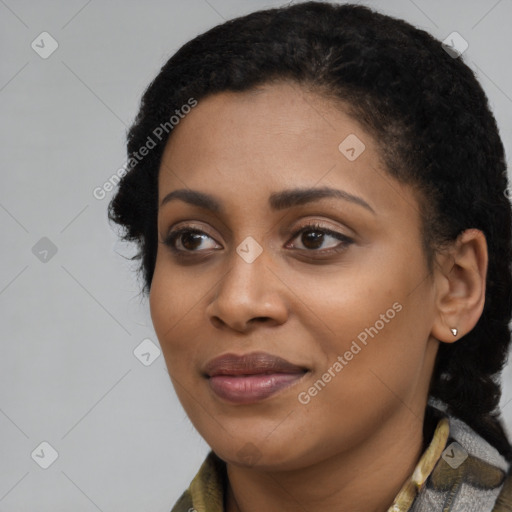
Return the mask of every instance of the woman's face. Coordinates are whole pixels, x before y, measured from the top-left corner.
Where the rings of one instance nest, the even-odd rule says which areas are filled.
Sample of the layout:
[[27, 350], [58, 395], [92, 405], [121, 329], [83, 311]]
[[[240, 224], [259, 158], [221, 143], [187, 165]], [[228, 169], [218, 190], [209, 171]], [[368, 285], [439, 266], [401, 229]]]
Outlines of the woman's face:
[[151, 317], [178, 397], [195, 427], [216, 453], [229, 463], [267, 468], [300, 468], [352, 450], [364, 443], [371, 449], [370, 439], [384, 439], [391, 428], [420, 428], [438, 342], [430, 333], [434, 316], [434, 286], [429, 277], [421, 240], [419, 206], [414, 192], [385, 173], [374, 141], [360, 125], [329, 101], [289, 83], [263, 86], [252, 92], [215, 94], [203, 100], [175, 127], [163, 156], [159, 178], [158, 252], [150, 296]]

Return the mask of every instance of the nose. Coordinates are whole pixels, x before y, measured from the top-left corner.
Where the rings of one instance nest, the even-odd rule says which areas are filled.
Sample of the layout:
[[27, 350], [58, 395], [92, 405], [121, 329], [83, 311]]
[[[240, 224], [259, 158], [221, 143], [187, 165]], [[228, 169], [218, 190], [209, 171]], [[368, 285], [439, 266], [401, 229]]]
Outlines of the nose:
[[285, 323], [288, 316], [288, 307], [285, 295], [287, 288], [275, 271], [269, 267], [268, 261], [263, 252], [255, 261], [249, 263], [240, 257], [238, 253], [234, 252], [229, 262], [230, 267], [222, 276], [216, 288], [216, 293], [213, 299], [207, 306], [207, 314], [214, 327], [222, 329], [229, 328], [239, 332], [247, 332], [254, 328], [257, 324], [264, 323], [269, 326], [275, 326]]

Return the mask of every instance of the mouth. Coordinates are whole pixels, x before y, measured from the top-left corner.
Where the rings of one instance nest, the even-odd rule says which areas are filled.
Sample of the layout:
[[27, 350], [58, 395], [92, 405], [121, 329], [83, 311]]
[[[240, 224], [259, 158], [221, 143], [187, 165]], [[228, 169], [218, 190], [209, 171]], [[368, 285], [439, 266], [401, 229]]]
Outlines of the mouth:
[[226, 354], [209, 361], [205, 366], [204, 375], [207, 379], [211, 390], [220, 398], [230, 403], [237, 404], [245, 404], [254, 403], [265, 399], [292, 385], [302, 378], [308, 372], [307, 368], [296, 365], [279, 357], [263, 352], [258, 352], [239, 356], [232, 354]]

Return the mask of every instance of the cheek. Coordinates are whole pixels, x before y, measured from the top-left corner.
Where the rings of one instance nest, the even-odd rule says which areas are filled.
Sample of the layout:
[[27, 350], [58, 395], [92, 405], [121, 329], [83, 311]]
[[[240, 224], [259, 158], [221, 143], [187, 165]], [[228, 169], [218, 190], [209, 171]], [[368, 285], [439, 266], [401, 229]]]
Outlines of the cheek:
[[[343, 371], [337, 364], [338, 374], [344, 373], [344, 379], [350, 377], [351, 385], [361, 386], [360, 396], [366, 395], [365, 388], [377, 378], [371, 372], [395, 383], [399, 388], [406, 384], [408, 379], [414, 380], [423, 360], [425, 345], [428, 334], [429, 298], [428, 283], [418, 286], [425, 273], [420, 254], [417, 259], [410, 257], [407, 263], [402, 254], [381, 254], [378, 261], [366, 261], [315, 280], [303, 281], [302, 288], [308, 292], [304, 297], [304, 313], [301, 318], [304, 329], [313, 333], [318, 357], [315, 370], [319, 376], [338, 361], [343, 367]], [[343, 357], [341, 363], [337, 356]]]
[[357, 404], [360, 400], [374, 403], [393, 396], [393, 392], [404, 396], [419, 377], [424, 360], [426, 343], [429, 332], [428, 322], [430, 293], [427, 280], [418, 287], [420, 268], [410, 261], [409, 272], [404, 272], [404, 263], [396, 260], [391, 264], [370, 267], [366, 272], [346, 274], [309, 288], [308, 300], [315, 305], [316, 321], [309, 328], [328, 335], [316, 336], [315, 341], [323, 354], [322, 363], [316, 369], [315, 378], [320, 378], [330, 369], [338, 378], [325, 377], [333, 382], [328, 393], [322, 395], [327, 402], [341, 396], [349, 403]]
[[[361, 334], [361, 341], [364, 341], [365, 331], [376, 324], [379, 332], [388, 330], [397, 315], [406, 294], [407, 287], [403, 276], [395, 276], [392, 268], [385, 269], [383, 265], [374, 266], [361, 264], [356, 268], [352, 267], [311, 279], [302, 279], [301, 287], [294, 290], [298, 294], [302, 292], [302, 298], [304, 313], [309, 309], [309, 314], [303, 314], [302, 320], [308, 319], [305, 328], [320, 335], [320, 331], [325, 335], [316, 337], [316, 341], [323, 351], [330, 351], [330, 349], [343, 350], [346, 344]], [[338, 340], [334, 347], [330, 347], [334, 340]], [[393, 309], [393, 304], [400, 302]]]
[[[185, 281], [183, 275], [178, 272], [167, 273], [157, 261], [149, 297], [150, 313], [154, 329], [161, 346], [169, 371], [185, 366], [186, 360], [191, 358], [195, 348], [193, 321], [197, 322], [198, 307], [200, 307], [201, 295], [199, 290]], [[175, 366], [171, 363], [175, 361]]]

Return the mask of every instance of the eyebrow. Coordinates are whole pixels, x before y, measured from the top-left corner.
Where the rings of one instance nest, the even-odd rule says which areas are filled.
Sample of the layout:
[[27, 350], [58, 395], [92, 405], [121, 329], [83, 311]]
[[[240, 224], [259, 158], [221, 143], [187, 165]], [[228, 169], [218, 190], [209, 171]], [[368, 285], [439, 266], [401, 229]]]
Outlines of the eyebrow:
[[[277, 211], [287, 209], [295, 206], [299, 206], [325, 198], [335, 198], [345, 200], [361, 206], [375, 214], [374, 209], [365, 201], [359, 197], [342, 190], [326, 187], [320, 188], [300, 188], [284, 190], [280, 192], [271, 194], [269, 198], [269, 205], [272, 210]], [[223, 212], [223, 208], [220, 201], [213, 196], [198, 191], [187, 189], [178, 189], [166, 195], [161, 201], [160, 208], [173, 200], [181, 200], [189, 204], [197, 206], [211, 211], [217, 213]]]

